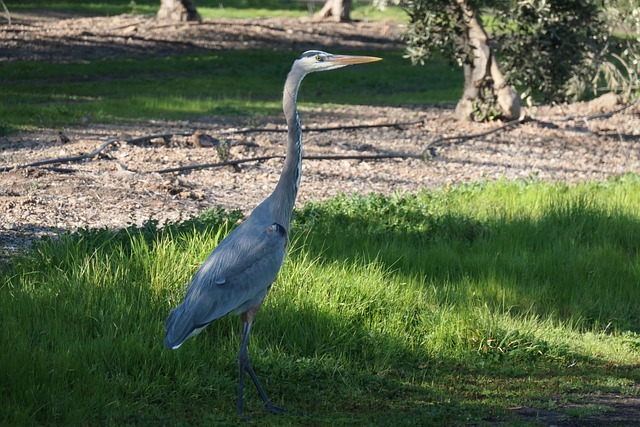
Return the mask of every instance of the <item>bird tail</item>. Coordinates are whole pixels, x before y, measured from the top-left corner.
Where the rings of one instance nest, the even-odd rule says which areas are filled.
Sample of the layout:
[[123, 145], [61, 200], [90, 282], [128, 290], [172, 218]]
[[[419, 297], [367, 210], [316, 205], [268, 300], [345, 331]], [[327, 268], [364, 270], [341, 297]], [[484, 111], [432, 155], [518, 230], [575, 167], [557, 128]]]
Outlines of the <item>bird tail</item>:
[[165, 348], [169, 348], [174, 350], [179, 348], [184, 342], [188, 338], [192, 335], [198, 332], [202, 328], [197, 328], [193, 323], [189, 316], [183, 316], [184, 309], [182, 305], [180, 305], [172, 310], [169, 315], [165, 324], [165, 329], [166, 335], [164, 341]]

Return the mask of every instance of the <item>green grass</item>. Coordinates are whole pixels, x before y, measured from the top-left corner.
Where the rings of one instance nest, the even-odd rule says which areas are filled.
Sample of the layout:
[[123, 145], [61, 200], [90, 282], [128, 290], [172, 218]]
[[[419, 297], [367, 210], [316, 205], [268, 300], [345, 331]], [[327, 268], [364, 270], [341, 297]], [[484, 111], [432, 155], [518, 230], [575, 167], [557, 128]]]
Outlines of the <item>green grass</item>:
[[[95, 122], [162, 120], [197, 120], [213, 115], [251, 115], [280, 114], [282, 86], [290, 65], [299, 53], [263, 51], [231, 51], [159, 58], [98, 60], [79, 63], [14, 62], [5, 65], [0, 76], [0, 121], [6, 131], [35, 128], [79, 125], [87, 115]], [[459, 97], [462, 84], [462, 74], [452, 71], [445, 61], [435, 61], [425, 67], [414, 67], [397, 51], [366, 51], [367, 55], [377, 55], [385, 58], [382, 62], [337, 71], [331, 76], [321, 73], [308, 76], [303, 83], [299, 100], [302, 107], [325, 103], [395, 105], [453, 102]]]
[[[308, 3], [304, 1], [284, 0], [231, 0], [227, 1], [201, 0], [196, 2], [198, 11], [204, 19], [239, 18], [281, 18], [285, 17], [294, 18], [309, 16]], [[10, 12], [34, 12], [46, 10], [50, 11], [101, 16], [111, 16], [125, 13], [149, 15], [156, 15], [160, 5], [160, 0], [147, 0], [129, 1], [123, 0], [77, 1], [58, 1], [24, 0], [19, 2], [8, 0], [5, 2]], [[400, 7], [391, 5], [384, 12], [377, 9], [368, 1], [362, 2], [355, 0], [353, 4], [351, 18], [355, 20], [361, 20], [378, 21], [383, 20], [400, 23], [406, 23], [409, 17]], [[316, 3], [313, 11], [317, 11], [322, 7], [322, 3]]]
[[[605, 182], [572, 186], [534, 182], [482, 183], [396, 196], [343, 197], [307, 205], [295, 213], [290, 254], [257, 319], [250, 349], [254, 364], [272, 399], [296, 411], [279, 417], [264, 414], [255, 390], [247, 388], [248, 413], [257, 425], [482, 425], [500, 421], [505, 425], [524, 425], [506, 408], [525, 405], [556, 410], [560, 404], [603, 393], [638, 394], [640, 351], [640, 208], [640, 176], [629, 175]], [[29, 253], [4, 268], [0, 290], [0, 366], [0, 422], [4, 425], [49, 424], [82, 425], [240, 425], [235, 408], [239, 319], [225, 317], [175, 351], [162, 349], [163, 323], [169, 310], [179, 302], [184, 284], [221, 237], [235, 224], [239, 214], [213, 211], [199, 218], [158, 228], [155, 222], [121, 231], [87, 230], [40, 243]], [[562, 412], [562, 418], [576, 420], [608, 409], [590, 404]]]

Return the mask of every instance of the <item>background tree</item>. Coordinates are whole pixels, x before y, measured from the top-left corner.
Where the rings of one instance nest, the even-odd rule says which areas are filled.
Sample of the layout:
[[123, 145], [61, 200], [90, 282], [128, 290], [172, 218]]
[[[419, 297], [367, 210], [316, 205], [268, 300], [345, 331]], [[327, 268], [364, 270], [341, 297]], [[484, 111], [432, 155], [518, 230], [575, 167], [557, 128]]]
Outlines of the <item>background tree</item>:
[[4, 2], [4, 0], [0, 0], [0, 4], [5, 14], [6, 19], [8, 24], [11, 25], [12, 22], [10, 13]]
[[196, 7], [195, 0], [161, 0], [161, 5], [156, 18], [160, 20], [183, 21], [200, 21], [201, 17], [197, 11]]
[[[495, 28], [501, 55], [508, 79], [531, 94], [546, 102], [573, 100], [578, 99], [584, 92], [584, 82], [589, 80], [598, 64], [602, 62], [606, 54], [607, 32], [603, 16], [594, 1], [574, 0], [555, 1], [539, 0], [523, 0], [517, 2], [512, 8], [498, 13]], [[591, 66], [585, 66], [585, 58], [591, 62]]]
[[[554, 102], [577, 99], [585, 94], [590, 87], [594, 93], [603, 80], [607, 89], [629, 92], [637, 91], [640, 62], [640, 7], [635, 0], [612, 0], [606, 8], [598, 7], [594, 0], [410, 0], [404, 5], [411, 19], [406, 35], [408, 57], [415, 63], [422, 63], [436, 52], [441, 52], [464, 68], [465, 82], [463, 95], [456, 108], [460, 117], [482, 120], [498, 117], [514, 118], [520, 113], [516, 92], [511, 85], [521, 88], [528, 100], [530, 95], [547, 102]], [[624, 43], [612, 43], [614, 31], [620, 31], [619, 25], [613, 25], [607, 17], [617, 14], [632, 31]], [[493, 39], [489, 38], [482, 22], [490, 22]], [[481, 20], [480, 10], [490, 10], [489, 19]], [[496, 57], [500, 58], [504, 76], [500, 71]]]
[[320, 11], [319, 11], [314, 14], [314, 19], [319, 20], [331, 20], [339, 22], [346, 22], [350, 21], [350, 14], [352, 7], [352, 0], [327, 0]]
[[507, 84], [499, 68], [489, 37], [482, 24], [478, 11], [479, 3], [471, 0], [410, 0], [405, 6], [410, 17], [410, 21], [406, 35], [408, 45], [407, 54], [414, 64], [421, 63], [438, 51], [442, 53], [464, 69], [464, 88], [462, 97], [456, 107], [456, 114], [460, 119], [485, 120], [500, 117], [512, 119], [520, 116], [520, 105], [519, 96], [515, 89]]
[[[628, 102], [640, 100], [640, 3], [636, 0], [609, 0], [602, 11], [608, 36], [604, 54], [598, 56], [603, 59], [596, 63], [595, 72], [588, 81], [575, 83], [577, 94], [580, 89], [588, 89], [595, 93], [602, 91], [613, 91], [621, 95], [623, 101]], [[588, 66], [591, 58], [584, 58], [584, 66]]]

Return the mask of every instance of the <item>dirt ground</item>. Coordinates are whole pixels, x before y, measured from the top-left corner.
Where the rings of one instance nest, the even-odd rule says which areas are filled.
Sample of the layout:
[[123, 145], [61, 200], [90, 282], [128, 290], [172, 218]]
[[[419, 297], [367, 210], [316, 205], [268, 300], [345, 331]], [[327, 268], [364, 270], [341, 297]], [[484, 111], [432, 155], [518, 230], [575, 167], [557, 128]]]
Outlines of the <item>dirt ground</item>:
[[[260, 118], [209, 117], [206, 121], [163, 122], [108, 125], [91, 124], [61, 129], [43, 129], [0, 137], [0, 166], [12, 169], [0, 174], [0, 252], [7, 256], [22, 249], [39, 236], [82, 227], [120, 227], [152, 218], [163, 221], [189, 217], [212, 205], [241, 209], [247, 213], [275, 187], [283, 160], [279, 159], [177, 173], [158, 173], [165, 168], [219, 162], [220, 152], [212, 147], [194, 145], [193, 132], [203, 132], [205, 145], [209, 137], [229, 146], [229, 160], [284, 154], [283, 117]], [[604, 179], [629, 172], [640, 172], [640, 110], [637, 105], [624, 110], [614, 97], [585, 103], [528, 108], [525, 115], [536, 119], [486, 135], [463, 140], [445, 140], [434, 145], [429, 162], [416, 158], [376, 160], [305, 160], [298, 203], [330, 197], [337, 194], [411, 192], [423, 188], [502, 178], [578, 182]], [[317, 48], [334, 52], [401, 47], [402, 28], [392, 24], [359, 22], [347, 24], [313, 23], [303, 20], [206, 20], [202, 23], [164, 24], [144, 16], [82, 17], [53, 14], [14, 14], [11, 26], [0, 20], [0, 63], [17, 60], [72, 61], [108, 57], [175, 54], [208, 50], [267, 48], [291, 50], [293, 58], [306, 49]], [[371, 125], [382, 126], [326, 131], [307, 131], [304, 135], [305, 155], [341, 155], [418, 154], [438, 138], [485, 133], [502, 125], [461, 123], [454, 120], [452, 107], [348, 107], [330, 110], [300, 106], [303, 125], [310, 128]], [[640, 400], [608, 395], [589, 401], [612, 410], [573, 422], [562, 417], [560, 412], [521, 408], [513, 409], [523, 417], [550, 425], [640, 425]], [[58, 169], [18, 168], [35, 161], [88, 154], [112, 138], [120, 139], [90, 160], [49, 165]], [[158, 134], [174, 134], [133, 143], [123, 141]], [[265, 128], [261, 132], [239, 133], [246, 128]]]

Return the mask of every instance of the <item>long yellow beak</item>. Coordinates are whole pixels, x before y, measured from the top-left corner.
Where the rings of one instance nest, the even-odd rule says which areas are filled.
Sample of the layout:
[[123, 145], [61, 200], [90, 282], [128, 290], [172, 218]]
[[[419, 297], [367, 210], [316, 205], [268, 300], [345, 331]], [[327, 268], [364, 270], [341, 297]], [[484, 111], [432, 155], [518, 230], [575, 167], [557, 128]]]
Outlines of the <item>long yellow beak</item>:
[[374, 62], [382, 60], [382, 58], [369, 56], [362, 56], [340, 55], [335, 55], [331, 57], [331, 62], [341, 65], [348, 65], [366, 63], [370, 62]]

